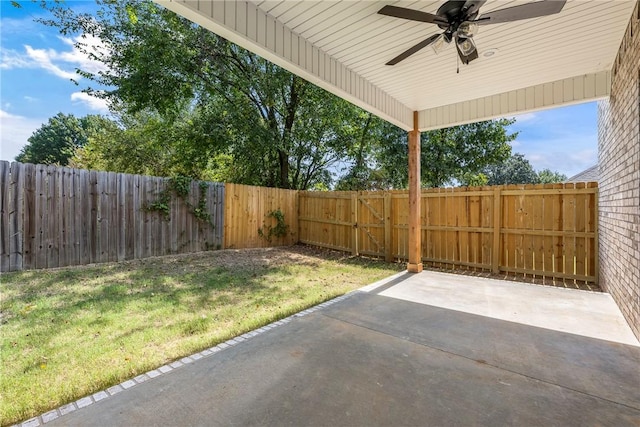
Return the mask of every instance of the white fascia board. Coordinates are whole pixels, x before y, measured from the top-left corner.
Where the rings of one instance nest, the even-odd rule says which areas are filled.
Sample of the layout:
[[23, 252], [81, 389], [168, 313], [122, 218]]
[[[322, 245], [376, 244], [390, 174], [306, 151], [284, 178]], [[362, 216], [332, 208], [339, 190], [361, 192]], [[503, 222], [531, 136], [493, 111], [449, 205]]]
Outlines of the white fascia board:
[[419, 130], [424, 131], [437, 129], [503, 117], [508, 117], [529, 112], [582, 103], [606, 98], [610, 95], [611, 87], [611, 71], [602, 71], [596, 73], [581, 75], [565, 79], [533, 86], [485, 97], [423, 110], [419, 112]]

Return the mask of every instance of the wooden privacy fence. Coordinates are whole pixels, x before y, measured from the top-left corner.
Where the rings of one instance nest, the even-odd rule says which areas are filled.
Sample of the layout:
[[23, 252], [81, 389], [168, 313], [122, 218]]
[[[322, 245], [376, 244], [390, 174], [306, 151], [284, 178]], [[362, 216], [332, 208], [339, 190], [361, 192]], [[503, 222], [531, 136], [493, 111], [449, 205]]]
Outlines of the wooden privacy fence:
[[[157, 201], [170, 182], [163, 178], [27, 164], [0, 162], [0, 271], [58, 267], [123, 260], [223, 248], [252, 248], [303, 243], [361, 254], [383, 257], [388, 260], [406, 260], [408, 256], [408, 191], [369, 192], [308, 192], [228, 184], [191, 182], [187, 202], [173, 196], [167, 204], [168, 215], [144, 208]], [[423, 190], [421, 207], [422, 261], [431, 265], [506, 273], [517, 273], [562, 280], [575, 280], [594, 283], [598, 282], [597, 183], [578, 183]], [[193, 207], [198, 205], [202, 194], [210, 221], [202, 221], [193, 214]], [[277, 216], [284, 220], [285, 231], [282, 236], [269, 234], [278, 224]]]
[[52, 166], [2, 162], [0, 166], [0, 271], [57, 267], [115, 261], [178, 253], [193, 252], [222, 247], [224, 184], [207, 183], [201, 187], [196, 181], [191, 183], [188, 200], [194, 206], [198, 205], [201, 191], [205, 192], [205, 207], [210, 216], [210, 221], [200, 220], [190, 212], [190, 208], [179, 197], [172, 197], [168, 205], [168, 216], [161, 212], [144, 209], [148, 204], [156, 202], [169, 182], [165, 178], [82, 170]]
[[[431, 265], [509, 273], [519, 273], [562, 280], [576, 280], [594, 283], [598, 282], [597, 183], [557, 184], [423, 190], [422, 194], [421, 217], [422, 241], [422, 261]], [[299, 192], [299, 240], [304, 243], [363, 254], [384, 257], [388, 260], [408, 258], [408, 191], [390, 191], [386, 192], [335, 192], [331, 193]]]

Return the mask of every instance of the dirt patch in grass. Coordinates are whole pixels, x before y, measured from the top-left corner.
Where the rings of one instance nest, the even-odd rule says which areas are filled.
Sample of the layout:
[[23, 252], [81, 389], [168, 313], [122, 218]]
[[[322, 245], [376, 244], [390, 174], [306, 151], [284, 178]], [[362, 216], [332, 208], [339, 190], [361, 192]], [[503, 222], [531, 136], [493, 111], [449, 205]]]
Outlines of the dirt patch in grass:
[[2, 298], [0, 305], [0, 418], [4, 426], [37, 415], [238, 335], [383, 278], [402, 270], [404, 265], [348, 256], [343, 253], [303, 246], [281, 248], [217, 251], [80, 267], [3, 274], [0, 286]]

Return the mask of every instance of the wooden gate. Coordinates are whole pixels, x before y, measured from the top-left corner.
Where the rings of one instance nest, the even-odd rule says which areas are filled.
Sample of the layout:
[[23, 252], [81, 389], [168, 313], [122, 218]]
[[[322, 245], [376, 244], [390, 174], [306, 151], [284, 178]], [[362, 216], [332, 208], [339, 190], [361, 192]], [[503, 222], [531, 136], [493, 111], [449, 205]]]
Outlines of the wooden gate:
[[355, 224], [356, 236], [356, 253], [367, 255], [385, 257], [388, 261], [392, 260], [391, 242], [390, 211], [390, 194], [386, 192], [359, 192], [357, 196], [357, 223]]

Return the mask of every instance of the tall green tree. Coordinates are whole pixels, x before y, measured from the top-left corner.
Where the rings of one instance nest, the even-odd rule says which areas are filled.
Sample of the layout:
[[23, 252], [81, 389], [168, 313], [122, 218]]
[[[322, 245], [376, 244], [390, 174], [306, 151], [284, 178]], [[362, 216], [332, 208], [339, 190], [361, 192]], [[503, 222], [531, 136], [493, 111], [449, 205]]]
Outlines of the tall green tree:
[[91, 115], [81, 118], [77, 118], [71, 114], [58, 113], [39, 128], [28, 139], [28, 143], [16, 158], [18, 162], [44, 164], [54, 164], [67, 167], [70, 159], [78, 148], [84, 146], [91, 135], [96, 135], [104, 129], [115, 125], [109, 119], [98, 115]]
[[134, 114], [121, 114], [118, 125], [90, 137], [87, 144], [77, 150], [71, 161], [74, 167], [160, 176], [184, 175], [199, 179], [209, 179], [206, 173], [210, 158], [218, 152], [216, 143], [224, 132], [216, 123], [207, 121], [198, 110], [185, 107], [180, 116], [170, 121], [153, 112], [141, 111]]
[[537, 173], [538, 177], [538, 182], [543, 184], [550, 183], [560, 183], [565, 181], [569, 178], [566, 175], [546, 168], [542, 170]]
[[[421, 133], [421, 175], [423, 187], [438, 187], [457, 184], [470, 185], [484, 184], [485, 179], [483, 174], [488, 165], [501, 164], [512, 154], [509, 142], [515, 139], [518, 134], [508, 132], [508, 127], [514, 120], [501, 119], [475, 123]], [[408, 183], [408, 138], [406, 132], [386, 124], [387, 128], [376, 154], [376, 162], [387, 177], [392, 186], [396, 188], [406, 188]]]
[[504, 162], [490, 166], [486, 170], [489, 185], [524, 184], [534, 184], [539, 182], [538, 175], [524, 155], [519, 153], [515, 153]]
[[[302, 189], [330, 187], [341, 163], [348, 165], [338, 187], [353, 189], [406, 187], [408, 178], [407, 133], [208, 31], [148, 0], [99, 0], [100, 11], [95, 16], [74, 12], [63, 5], [52, 5], [53, 19], [45, 22], [58, 28], [61, 32], [95, 36], [103, 42], [103, 49], [95, 49], [80, 42], [76, 47], [106, 65], [107, 70], [96, 73], [80, 70], [80, 74], [96, 83], [101, 90], [88, 90], [92, 94], [104, 97], [126, 117], [137, 117], [143, 121], [138, 124], [126, 124], [115, 136], [112, 149], [103, 149], [95, 145], [83, 153], [86, 160], [100, 160], [106, 167], [144, 170], [152, 165], [155, 171], [167, 170], [165, 165], [178, 166], [183, 155], [193, 167], [190, 175], [216, 177], [222, 180], [250, 184]], [[431, 187], [461, 182], [475, 182], [482, 179], [481, 170], [488, 165], [504, 161], [510, 154], [509, 141], [515, 137], [506, 132], [507, 121], [490, 121], [423, 133], [422, 138], [423, 185]], [[118, 160], [119, 154], [129, 157]]]
[[[235, 45], [150, 1], [136, 0], [119, 1], [101, 0], [98, 16], [76, 13], [62, 4], [50, 7], [56, 18], [46, 22], [59, 28], [64, 33], [77, 33], [98, 37], [104, 45], [104, 50], [95, 50], [80, 43], [76, 46], [109, 68], [96, 74], [81, 69], [80, 74], [109, 89], [91, 92], [125, 108], [128, 115], [148, 110], [159, 115], [166, 124], [178, 119], [184, 106], [198, 109], [201, 118], [226, 130], [215, 136], [226, 140], [214, 142], [219, 153], [228, 155], [237, 180], [246, 183], [289, 188], [306, 188], [329, 179], [327, 169], [343, 156], [352, 121], [358, 117], [357, 108], [277, 66]], [[194, 153], [200, 152], [203, 158], [211, 159], [211, 153], [200, 138], [191, 141]]]

